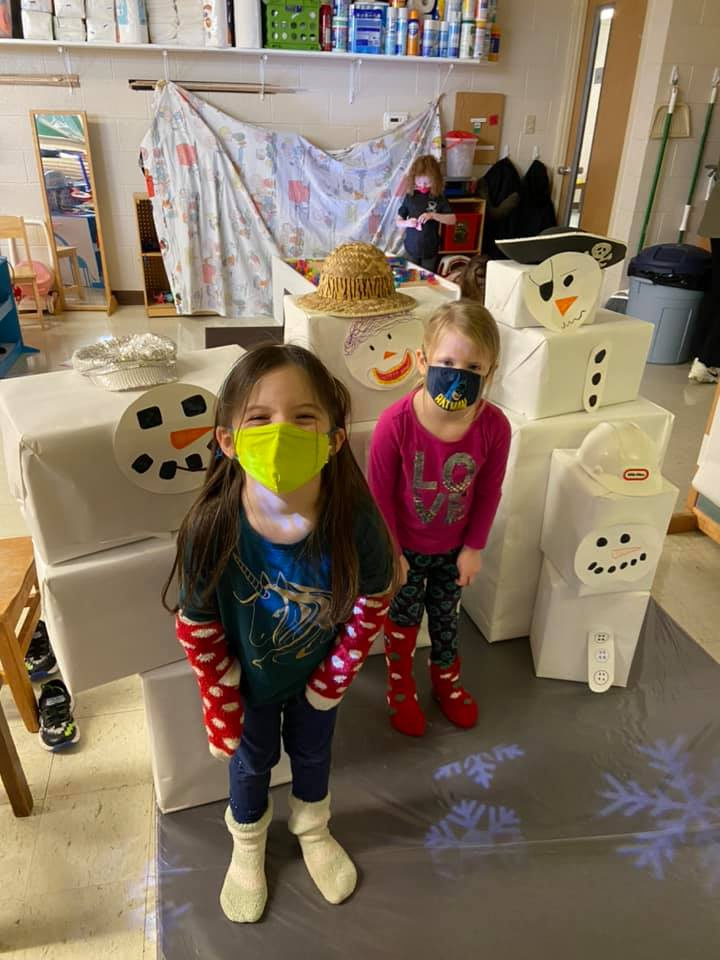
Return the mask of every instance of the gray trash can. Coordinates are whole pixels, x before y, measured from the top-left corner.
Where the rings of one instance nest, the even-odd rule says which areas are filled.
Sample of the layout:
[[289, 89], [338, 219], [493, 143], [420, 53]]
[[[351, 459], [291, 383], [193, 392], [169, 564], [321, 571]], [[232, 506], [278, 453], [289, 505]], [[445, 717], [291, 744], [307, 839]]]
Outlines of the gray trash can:
[[686, 244], [661, 244], [644, 249], [631, 260], [628, 271], [629, 283], [628, 315], [652, 322], [655, 328], [647, 361], [656, 364], [679, 364], [687, 362], [690, 358], [702, 300], [709, 281], [711, 265], [710, 254], [698, 247]]

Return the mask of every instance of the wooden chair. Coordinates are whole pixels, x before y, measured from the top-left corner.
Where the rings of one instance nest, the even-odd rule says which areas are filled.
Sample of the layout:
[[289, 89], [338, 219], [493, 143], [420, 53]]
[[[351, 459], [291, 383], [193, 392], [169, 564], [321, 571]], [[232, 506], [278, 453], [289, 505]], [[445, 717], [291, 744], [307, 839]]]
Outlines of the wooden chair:
[[[55, 247], [58, 263], [58, 286], [62, 299], [63, 306], [65, 304], [67, 295], [74, 296], [81, 300], [85, 300], [85, 290], [80, 272], [79, 264], [76, 247], [72, 246], [59, 245]], [[73, 283], [69, 284], [65, 284], [62, 275], [62, 260], [68, 259], [73, 279]]]
[[26, 817], [30, 815], [33, 807], [33, 801], [30, 789], [19, 759], [4, 712], [0, 703], [0, 777], [8, 795], [14, 814], [18, 817]]
[[19, 258], [31, 265], [32, 259], [25, 223], [22, 217], [12, 216], [0, 216], [0, 241], [8, 241], [12, 255], [9, 259], [13, 266], [12, 271], [15, 283], [19, 285], [31, 285], [35, 307], [34, 311], [23, 311], [21, 316], [44, 324], [42, 301], [38, 287], [36, 274], [31, 266], [14, 267], [15, 253], [15, 242], [20, 241], [24, 247], [24, 257]]
[[[39, 729], [38, 707], [24, 660], [40, 615], [40, 600], [31, 539], [26, 538], [0, 540], [0, 683], [5, 681], [8, 685], [27, 730], [34, 733]], [[20, 624], [24, 610], [26, 615]]]

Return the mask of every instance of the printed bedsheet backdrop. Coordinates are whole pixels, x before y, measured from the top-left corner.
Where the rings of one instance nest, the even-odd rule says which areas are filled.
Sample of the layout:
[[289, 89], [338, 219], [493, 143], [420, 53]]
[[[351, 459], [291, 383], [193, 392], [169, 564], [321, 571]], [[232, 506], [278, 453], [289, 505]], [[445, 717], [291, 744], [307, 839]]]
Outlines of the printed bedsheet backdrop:
[[235, 119], [170, 82], [156, 92], [154, 121], [141, 146], [141, 159], [146, 172], [163, 259], [178, 310], [184, 314], [207, 310], [230, 316], [271, 314], [271, 256], [322, 257], [343, 241], [367, 240], [390, 252], [399, 248], [402, 234], [395, 225], [396, 212], [404, 192], [404, 177], [414, 159], [425, 152], [440, 156], [440, 123], [437, 103], [400, 128], [342, 150], [326, 152], [296, 133], [276, 132]]

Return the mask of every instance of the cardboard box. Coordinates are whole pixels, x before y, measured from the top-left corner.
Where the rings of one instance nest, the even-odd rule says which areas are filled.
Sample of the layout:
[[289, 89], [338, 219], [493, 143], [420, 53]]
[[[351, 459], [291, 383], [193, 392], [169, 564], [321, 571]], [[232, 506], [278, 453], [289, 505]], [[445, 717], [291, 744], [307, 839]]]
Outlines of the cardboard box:
[[636, 423], [655, 441], [662, 465], [674, 418], [671, 413], [643, 398], [633, 402], [603, 409], [593, 414], [583, 412], [542, 420], [530, 420], [505, 410], [512, 427], [512, 440], [502, 499], [483, 556], [483, 569], [475, 583], [463, 591], [463, 608], [490, 642], [528, 636], [542, 560], [540, 545], [552, 451], [557, 448], [577, 448], [585, 437], [598, 423], [609, 420], [628, 420]]
[[[0, 382], [0, 424], [10, 491], [18, 501], [38, 554], [50, 565], [177, 530], [197, 495], [197, 490], [181, 493], [152, 493], [128, 479], [116, 462], [113, 443], [115, 429], [124, 412], [142, 395], [139, 391], [111, 392], [97, 386], [74, 370], [6, 380]], [[216, 393], [234, 362], [243, 354], [240, 347], [228, 346], [179, 355], [177, 370], [179, 380]]]
[[499, 323], [501, 346], [500, 364], [489, 393], [491, 400], [532, 420], [548, 418], [583, 410], [594, 411], [603, 407], [609, 419], [608, 407], [637, 399], [653, 331], [653, 325], [633, 318], [620, 318], [615, 312], [599, 309], [594, 324], [581, 327], [569, 333], [559, 333], [539, 327], [515, 329]]
[[[199, 692], [195, 677], [187, 660], [183, 659], [141, 675], [156, 799], [160, 811], [166, 813], [227, 799], [228, 795], [228, 763], [212, 756], [209, 752]], [[291, 782], [290, 760], [283, 751], [280, 761], [272, 772], [271, 787]]]
[[623, 496], [608, 491], [578, 464], [575, 450], [555, 450], [552, 457], [541, 542], [541, 549], [565, 581], [581, 596], [632, 591], [651, 591], [665, 536], [679, 492], [677, 488], [664, 479], [662, 492], [651, 496]]
[[37, 555], [36, 562], [44, 619], [63, 677], [74, 693], [164, 665], [177, 659], [180, 648], [175, 635], [174, 617], [161, 605], [161, 591], [172, 567], [175, 554], [174, 538], [150, 539], [58, 565], [48, 565]]
[[603, 596], [578, 597], [574, 589], [567, 584], [549, 561], [545, 559], [541, 573], [530, 637], [536, 675], [540, 677], [586, 682], [588, 678], [587, 642], [589, 632], [596, 629], [610, 630], [614, 635], [614, 686], [626, 687], [650, 596], [649, 592], [635, 591]]

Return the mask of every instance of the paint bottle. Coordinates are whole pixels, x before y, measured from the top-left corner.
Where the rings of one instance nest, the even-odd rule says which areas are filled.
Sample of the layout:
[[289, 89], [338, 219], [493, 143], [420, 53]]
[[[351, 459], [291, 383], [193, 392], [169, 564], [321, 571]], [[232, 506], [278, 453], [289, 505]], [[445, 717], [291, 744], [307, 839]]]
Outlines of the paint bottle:
[[404, 57], [407, 53], [408, 32], [409, 16], [409, 12], [407, 7], [400, 7], [398, 10], [397, 35], [396, 40], [396, 55]]
[[348, 18], [334, 17], [332, 25], [332, 50], [338, 52], [345, 52], [348, 50], [349, 28], [349, 22]]
[[488, 14], [486, 18], [487, 22], [491, 24], [494, 24], [497, 18], [497, 0], [489, 0], [488, 7]]
[[422, 56], [427, 58], [430, 57], [437, 57], [439, 49], [440, 23], [430, 17], [426, 17], [423, 22], [422, 41]]
[[449, 24], [447, 20], [442, 20], [440, 23], [439, 43], [438, 56], [442, 58], [447, 58], [449, 55]]
[[384, 51], [386, 55], [394, 56], [396, 54], [399, 16], [399, 9], [393, 6], [388, 8], [386, 12], [386, 23], [385, 32]]
[[476, 19], [487, 22], [488, 20], [490, 4], [490, 0], [477, 0]]
[[414, 9], [409, 11], [408, 18], [407, 47], [407, 56], [418, 56], [420, 52], [421, 36], [420, 16], [418, 11]]
[[474, 59], [483, 60], [487, 60], [486, 43], [489, 49], [490, 31], [485, 21], [476, 21], [475, 37], [474, 44], [474, 50], [473, 55]]
[[461, 22], [458, 15], [454, 20], [452, 15], [448, 25], [448, 58], [458, 58], [459, 54], [461, 37]]
[[475, 26], [474, 21], [463, 21], [461, 25], [460, 44], [460, 48], [459, 55], [460, 59], [471, 59], [473, 55]]
[[332, 49], [332, 7], [328, 4], [324, 4], [320, 6], [319, 17], [319, 22], [320, 42], [321, 50], [329, 53]]
[[500, 29], [493, 25], [490, 38], [490, 45], [488, 57], [489, 61], [494, 62], [498, 61], [499, 57], [500, 44], [501, 40], [501, 33]]
[[462, 5], [461, 9], [463, 21], [475, 21], [476, 0], [462, 0]]

